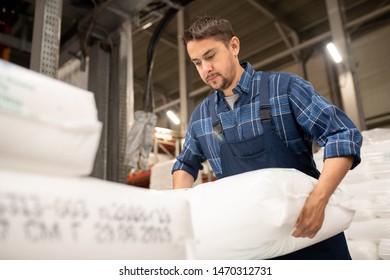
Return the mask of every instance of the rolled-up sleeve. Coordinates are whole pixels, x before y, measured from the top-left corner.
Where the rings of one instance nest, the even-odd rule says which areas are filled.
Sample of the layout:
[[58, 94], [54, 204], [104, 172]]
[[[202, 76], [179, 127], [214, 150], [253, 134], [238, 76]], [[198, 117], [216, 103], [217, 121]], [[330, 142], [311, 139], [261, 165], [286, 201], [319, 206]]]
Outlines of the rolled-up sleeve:
[[361, 161], [360, 152], [363, 140], [362, 135], [355, 125], [345, 113], [320, 95], [312, 86], [309, 82], [296, 76], [291, 82], [289, 89], [290, 99], [292, 110], [296, 117], [298, 124], [303, 128], [304, 132], [315, 140], [319, 146], [324, 147], [324, 159], [328, 158], [337, 157], [354, 156], [354, 162], [351, 169], [357, 166]]
[[199, 171], [203, 169], [202, 163], [206, 160], [200, 145], [196, 139], [192, 128], [194, 124], [193, 120], [196, 119], [196, 112], [194, 112], [189, 123], [189, 128], [186, 134], [185, 140], [183, 145], [183, 149], [176, 159], [172, 169], [172, 173], [178, 170], [183, 170], [187, 172], [193, 176], [195, 181], [197, 179]]

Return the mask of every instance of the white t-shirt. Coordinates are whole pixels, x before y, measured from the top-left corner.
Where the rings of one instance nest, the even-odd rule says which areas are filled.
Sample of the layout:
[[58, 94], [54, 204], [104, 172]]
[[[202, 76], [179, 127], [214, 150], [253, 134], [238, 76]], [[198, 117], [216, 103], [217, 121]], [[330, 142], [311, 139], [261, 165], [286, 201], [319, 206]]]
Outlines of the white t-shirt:
[[237, 99], [238, 99], [239, 95], [238, 94], [234, 94], [231, 96], [225, 96], [225, 98], [229, 106], [233, 111], [234, 108], [234, 104]]

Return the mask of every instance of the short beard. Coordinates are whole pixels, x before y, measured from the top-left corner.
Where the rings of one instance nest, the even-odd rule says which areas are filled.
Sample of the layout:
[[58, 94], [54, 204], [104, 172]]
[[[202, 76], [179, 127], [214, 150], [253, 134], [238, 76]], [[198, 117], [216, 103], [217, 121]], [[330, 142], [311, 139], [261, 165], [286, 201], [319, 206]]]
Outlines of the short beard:
[[218, 88], [214, 88], [210, 83], [208, 84], [212, 89], [216, 90], [220, 90], [222, 91], [228, 88], [232, 85], [233, 81], [233, 77], [234, 77], [236, 72], [234, 67], [230, 68], [232, 69], [228, 74], [231, 79], [229, 79], [224, 76], [220, 75], [221, 79], [222, 77], [222, 82], [220, 86]]
[[218, 90], [222, 90], [222, 91], [228, 88], [232, 83], [231, 79], [230, 81], [226, 78], [222, 76], [221, 75], [222, 81], [222, 83], [220, 87], [216, 89]]
[[213, 88], [210, 84], [210, 86], [212, 89], [221, 90], [223, 91], [231, 86], [233, 82], [234, 78], [236, 74], [236, 69], [235, 69], [233, 61], [230, 61], [228, 69], [230, 69], [226, 76], [222, 76], [221, 74], [222, 81], [221, 86], [218, 88]]

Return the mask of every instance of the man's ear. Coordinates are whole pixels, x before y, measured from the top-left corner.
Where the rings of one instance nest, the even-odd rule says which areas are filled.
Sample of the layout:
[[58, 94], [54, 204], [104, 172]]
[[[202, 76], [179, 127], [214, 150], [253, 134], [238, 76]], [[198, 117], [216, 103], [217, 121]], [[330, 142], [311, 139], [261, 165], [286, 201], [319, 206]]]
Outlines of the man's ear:
[[233, 53], [236, 57], [239, 53], [240, 47], [240, 42], [238, 38], [239, 37], [233, 36], [230, 41], [230, 47], [233, 52]]

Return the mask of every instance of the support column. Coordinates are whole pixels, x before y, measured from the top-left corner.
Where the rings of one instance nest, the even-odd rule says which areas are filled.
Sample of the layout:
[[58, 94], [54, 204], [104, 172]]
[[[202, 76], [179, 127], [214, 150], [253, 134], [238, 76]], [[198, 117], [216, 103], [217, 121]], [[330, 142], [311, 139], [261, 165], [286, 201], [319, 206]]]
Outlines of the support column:
[[343, 109], [346, 113], [360, 130], [364, 130], [366, 126], [365, 125], [363, 110], [357, 79], [356, 77], [355, 64], [352, 58], [350, 43], [344, 28], [344, 24], [342, 12], [340, 6], [339, 0], [326, 0], [328, 15], [332, 37], [336, 46], [343, 58], [343, 61], [338, 66], [339, 84], [341, 92], [341, 96], [343, 105]]
[[180, 136], [183, 140], [187, 129], [188, 121], [188, 101], [187, 82], [187, 78], [186, 55], [186, 50], [180, 38], [184, 34], [185, 19], [184, 10], [182, 9], [177, 12], [177, 21], [178, 43], [178, 49], [179, 71], [179, 82], [180, 104]]
[[128, 134], [134, 121], [134, 87], [132, 33], [132, 23], [129, 21], [125, 21], [119, 30], [118, 35], [118, 41], [111, 54], [110, 99], [109, 142], [108, 140], [109, 160], [108, 180], [121, 183], [127, 183], [127, 178], [128, 168], [125, 163], [126, 152]]
[[89, 53], [89, 67], [88, 90], [94, 93], [95, 100], [98, 112], [98, 119], [103, 125], [98, 149], [95, 160], [94, 169], [91, 175], [94, 177], [106, 180], [107, 178], [107, 169], [108, 147], [108, 133], [109, 101], [109, 76], [110, 54], [101, 48], [100, 44], [96, 44], [91, 47]]
[[30, 69], [55, 78], [57, 73], [59, 59], [61, 26], [62, 8], [62, 0], [36, 0], [35, 5], [33, 35], [30, 64]]

